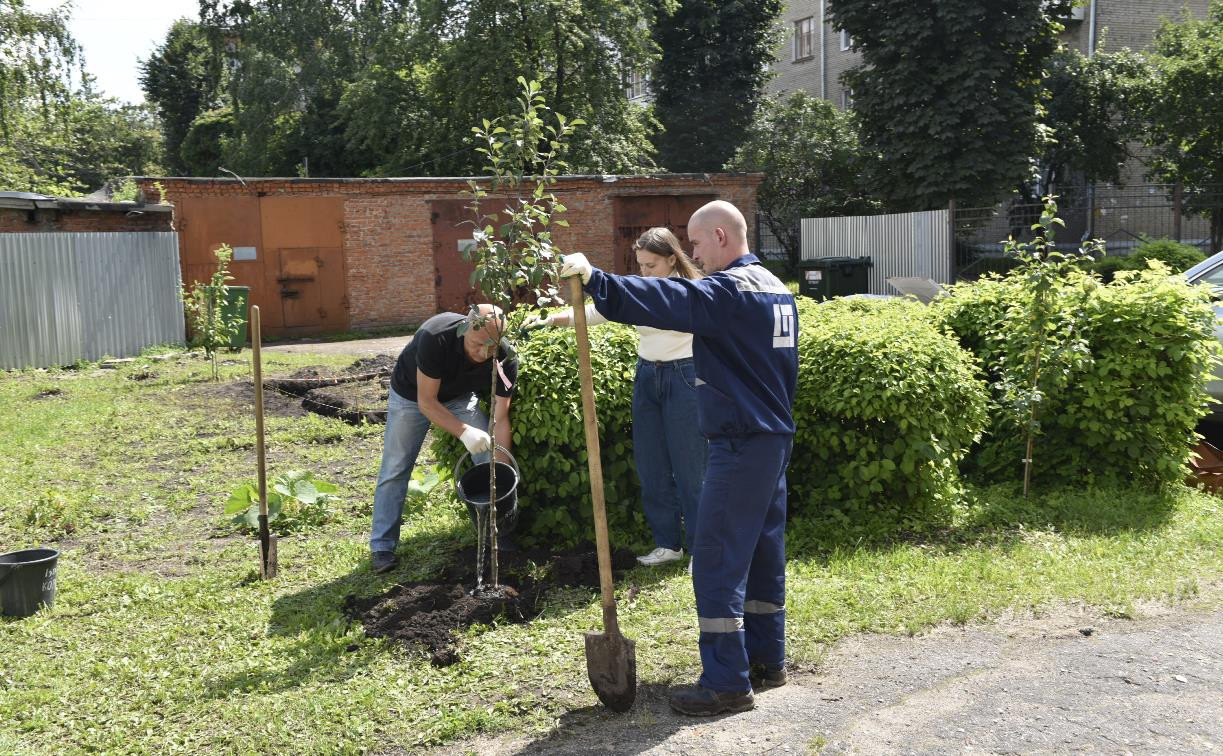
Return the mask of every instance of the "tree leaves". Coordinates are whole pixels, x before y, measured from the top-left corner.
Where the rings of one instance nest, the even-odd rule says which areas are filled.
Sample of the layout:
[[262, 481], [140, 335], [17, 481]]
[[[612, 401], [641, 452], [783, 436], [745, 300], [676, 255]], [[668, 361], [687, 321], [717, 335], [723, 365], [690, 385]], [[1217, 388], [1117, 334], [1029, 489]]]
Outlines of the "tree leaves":
[[792, 266], [796, 266], [800, 255], [799, 222], [802, 218], [868, 214], [879, 208], [879, 203], [870, 197], [866, 186], [872, 162], [859, 146], [856, 128], [849, 114], [839, 112], [829, 103], [799, 91], [785, 98], [769, 98], [764, 101], [743, 142], [725, 168], [736, 171], [758, 171], [766, 174], [757, 194], [759, 208], [770, 230], [785, 248]]
[[863, 62], [843, 77], [844, 84], [852, 88], [864, 148], [880, 155], [881, 164], [874, 190], [895, 210], [924, 210], [945, 207], [952, 198], [978, 206], [989, 205], [1027, 177], [1032, 156], [1037, 152], [1038, 120], [1044, 64], [1057, 47], [1058, 19], [1068, 15], [1072, 0], [947, 0], [936, 3], [915, 3], [908, 0], [833, 0], [828, 7], [833, 24], [852, 35]]

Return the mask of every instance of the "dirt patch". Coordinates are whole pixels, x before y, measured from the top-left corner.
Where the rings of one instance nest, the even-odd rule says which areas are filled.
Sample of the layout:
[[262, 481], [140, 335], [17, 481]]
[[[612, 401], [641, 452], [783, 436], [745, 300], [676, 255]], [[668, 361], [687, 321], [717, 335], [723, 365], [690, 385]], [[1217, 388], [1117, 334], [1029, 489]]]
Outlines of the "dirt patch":
[[389, 375], [394, 371], [395, 359], [385, 355], [379, 355], [359, 359], [345, 368], [337, 369], [319, 366], [309, 366], [301, 368], [286, 377], [265, 379], [265, 386], [284, 393], [302, 396], [313, 390], [356, 382], [376, 381]]
[[416, 583], [397, 586], [382, 596], [361, 601], [350, 598], [344, 609], [349, 615], [360, 619], [370, 636], [391, 638], [404, 644], [423, 646], [430, 654], [430, 662], [436, 666], [443, 667], [459, 662], [459, 654], [453, 645], [453, 631], [477, 624], [488, 624], [501, 616], [512, 622], [525, 622], [538, 615], [537, 605], [542, 591], [536, 586], [522, 594], [514, 587], [504, 586], [498, 591], [475, 595], [461, 584]]
[[159, 374], [153, 371], [147, 370], [139, 370], [128, 375], [128, 379], [133, 381], [140, 382], [158, 378]]
[[42, 400], [51, 398], [62, 397], [65, 393], [63, 389], [57, 388], [49, 388], [39, 392], [33, 396], [33, 400]]
[[[542, 612], [544, 596], [550, 589], [563, 586], [597, 588], [599, 584], [596, 552], [586, 550], [557, 554], [537, 550], [501, 553], [500, 562], [502, 590], [474, 593], [475, 574], [473, 550], [466, 550], [458, 554], [441, 582], [419, 582], [397, 585], [382, 595], [364, 598], [348, 596], [342, 608], [346, 615], [362, 623], [368, 636], [393, 639], [406, 645], [423, 647], [430, 655], [431, 663], [438, 667], [450, 666], [461, 659], [455, 645], [455, 633], [477, 624], [488, 624], [497, 619], [518, 623], [529, 622]], [[613, 554], [613, 572], [621, 572], [635, 565], [632, 551], [620, 549]]]
[[[226, 400], [253, 412], [254, 404], [254, 380], [240, 380], [225, 383], [209, 384], [201, 384], [194, 388], [195, 394], [201, 398]], [[301, 400], [295, 396], [282, 394], [276, 391], [265, 390], [263, 394], [265, 415], [282, 417], [305, 417], [308, 413], [301, 405]]]
[[388, 355], [375, 355], [377, 356], [365, 357], [358, 359], [351, 365], [345, 369], [345, 372], [352, 374], [361, 374], [373, 372], [377, 372], [389, 376], [393, 371], [397, 361], [396, 357]]
[[387, 389], [382, 379], [341, 384], [337, 386], [312, 389], [305, 394], [302, 403], [303, 408], [325, 416], [336, 417], [353, 424], [386, 422]]

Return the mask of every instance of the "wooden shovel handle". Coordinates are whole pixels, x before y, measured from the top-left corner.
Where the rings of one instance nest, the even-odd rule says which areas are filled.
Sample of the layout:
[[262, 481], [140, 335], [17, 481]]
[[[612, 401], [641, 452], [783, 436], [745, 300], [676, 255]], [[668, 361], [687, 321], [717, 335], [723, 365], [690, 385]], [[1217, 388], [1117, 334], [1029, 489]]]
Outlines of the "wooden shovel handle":
[[251, 305], [250, 310], [251, 338], [255, 401], [257, 462], [259, 502], [259, 512], [265, 519], [268, 515], [266, 485], [264, 414], [261, 356], [261, 321], [260, 308], [256, 305]]
[[581, 388], [583, 404], [583, 416], [591, 489], [605, 633], [611, 635], [619, 633], [611, 565], [611, 558], [606, 514], [599, 439], [594, 394], [589, 342], [582, 284], [579, 276], [569, 277], [573, 320], [577, 340]]

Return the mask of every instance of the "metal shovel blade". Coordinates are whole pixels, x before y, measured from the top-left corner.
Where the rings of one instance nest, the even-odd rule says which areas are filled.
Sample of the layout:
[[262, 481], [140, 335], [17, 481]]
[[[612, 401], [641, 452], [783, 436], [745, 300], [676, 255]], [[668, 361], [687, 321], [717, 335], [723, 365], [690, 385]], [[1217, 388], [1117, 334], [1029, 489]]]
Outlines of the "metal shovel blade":
[[612, 633], [591, 632], [585, 634], [586, 656], [588, 674], [592, 687], [600, 701], [613, 712], [624, 713], [631, 709], [635, 700], [637, 685], [635, 650], [635, 642], [626, 638], [618, 632]]

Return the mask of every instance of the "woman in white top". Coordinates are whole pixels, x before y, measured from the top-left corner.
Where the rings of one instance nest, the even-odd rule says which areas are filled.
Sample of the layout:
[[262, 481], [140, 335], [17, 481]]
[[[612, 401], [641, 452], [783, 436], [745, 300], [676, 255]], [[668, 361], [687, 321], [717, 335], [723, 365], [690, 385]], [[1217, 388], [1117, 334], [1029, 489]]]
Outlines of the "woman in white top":
[[[692, 334], [637, 326], [640, 336], [633, 402], [633, 438], [635, 462], [642, 489], [643, 508], [657, 547], [637, 560], [644, 565], [658, 565], [682, 559], [685, 546], [691, 551], [706, 460], [707, 442], [697, 429], [696, 379], [692, 355]], [[642, 234], [633, 247], [642, 276], [700, 278], [701, 273], [669, 228], [655, 227]], [[530, 323], [527, 327], [568, 326], [573, 321], [570, 309]], [[590, 304], [585, 307], [589, 324], [608, 322]]]

